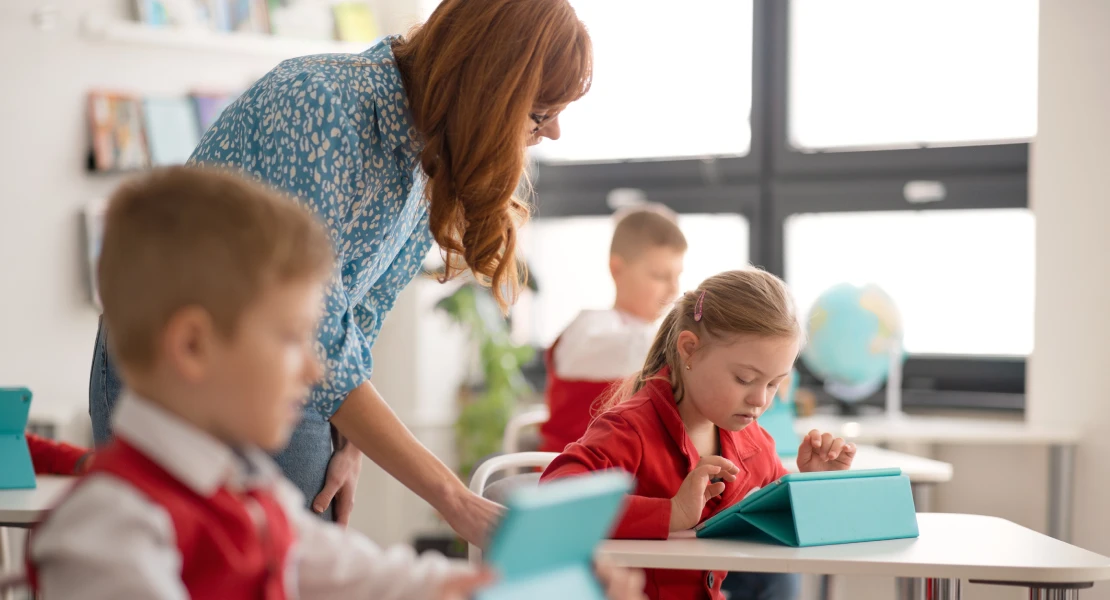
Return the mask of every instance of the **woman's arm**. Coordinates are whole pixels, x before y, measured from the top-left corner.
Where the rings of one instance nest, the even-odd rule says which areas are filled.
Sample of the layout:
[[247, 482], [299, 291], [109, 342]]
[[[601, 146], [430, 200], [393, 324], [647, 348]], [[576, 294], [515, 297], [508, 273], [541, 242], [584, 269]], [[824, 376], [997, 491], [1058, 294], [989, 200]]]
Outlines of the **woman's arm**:
[[484, 545], [492, 528], [501, 515], [502, 508], [497, 504], [473, 494], [454, 473], [417, 440], [398, 418], [371, 383], [367, 381], [351, 391], [332, 418], [332, 422], [343, 436], [391, 475], [428, 502], [441, 513], [453, 529], [471, 544]]

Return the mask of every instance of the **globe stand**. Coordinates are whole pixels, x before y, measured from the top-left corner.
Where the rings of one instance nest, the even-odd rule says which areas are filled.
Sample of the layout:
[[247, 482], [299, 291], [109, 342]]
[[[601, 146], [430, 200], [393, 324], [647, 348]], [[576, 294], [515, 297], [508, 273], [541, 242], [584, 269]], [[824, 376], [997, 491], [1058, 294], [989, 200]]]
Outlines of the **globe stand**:
[[864, 412], [866, 407], [857, 402], [847, 402], [840, 399], [834, 398], [837, 409], [836, 411], [839, 416], [852, 417], [861, 415]]
[[889, 365], [886, 386], [886, 414], [888, 419], [895, 420], [901, 419], [904, 415], [902, 408], [902, 384], [903, 362], [903, 352], [901, 340], [892, 341], [889, 347]]

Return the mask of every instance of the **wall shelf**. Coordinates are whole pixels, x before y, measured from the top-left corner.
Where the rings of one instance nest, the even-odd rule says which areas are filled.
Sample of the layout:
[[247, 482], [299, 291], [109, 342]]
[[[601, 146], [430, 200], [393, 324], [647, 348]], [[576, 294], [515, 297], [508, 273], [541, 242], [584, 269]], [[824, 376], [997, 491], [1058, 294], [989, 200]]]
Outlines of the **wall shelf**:
[[372, 43], [362, 43], [286, 38], [262, 34], [241, 32], [227, 33], [206, 30], [151, 26], [136, 22], [88, 14], [81, 22], [81, 32], [86, 39], [101, 42], [121, 43], [169, 48], [229, 53], [282, 59], [314, 54], [335, 53], [358, 53], [368, 48]]

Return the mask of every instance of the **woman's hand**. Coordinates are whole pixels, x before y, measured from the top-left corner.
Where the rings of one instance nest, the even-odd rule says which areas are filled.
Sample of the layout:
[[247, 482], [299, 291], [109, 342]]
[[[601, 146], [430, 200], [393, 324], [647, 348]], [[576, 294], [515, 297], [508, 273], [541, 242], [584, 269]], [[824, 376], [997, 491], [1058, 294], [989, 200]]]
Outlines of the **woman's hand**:
[[483, 498], [460, 486], [456, 488], [453, 496], [448, 499], [442, 511], [443, 517], [456, 533], [468, 542], [484, 549], [489, 540], [493, 530], [499, 522], [505, 511], [504, 507], [487, 499]]
[[316, 513], [322, 513], [334, 502], [334, 518], [338, 524], [345, 527], [348, 523], [353, 510], [355, 495], [362, 464], [362, 452], [356, 447], [340, 436], [337, 441], [337, 447], [329, 462], [325, 484], [323, 488], [313, 501], [312, 508]]

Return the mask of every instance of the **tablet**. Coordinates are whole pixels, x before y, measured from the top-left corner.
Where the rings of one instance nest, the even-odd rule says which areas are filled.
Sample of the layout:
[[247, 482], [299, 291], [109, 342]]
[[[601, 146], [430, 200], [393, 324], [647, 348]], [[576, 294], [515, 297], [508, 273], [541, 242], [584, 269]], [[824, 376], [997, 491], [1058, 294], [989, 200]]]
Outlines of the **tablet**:
[[628, 494], [632, 489], [632, 477], [622, 472], [611, 471], [567, 478], [538, 486], [519, 489], [509, 497], [505, 516], [495, 531], [485, 558], [497, 575], [497, 583], [476, 595], [478, 600], [501, 600], [511, 598], [528, 598], [532, 600], [563, 600], [569, 598], [585, 600], [605, 600], [604, 590], [594, 576], [592, 560], [598, 544], [611, 533]]

